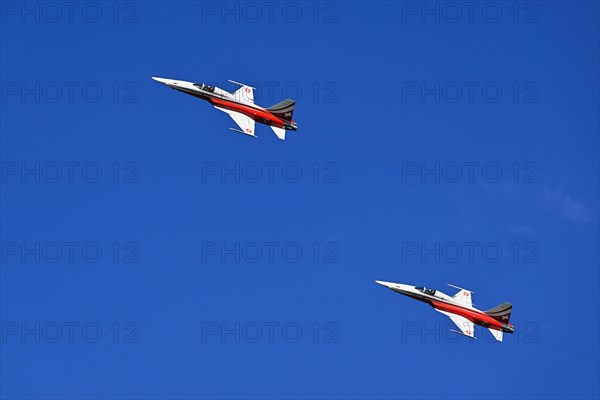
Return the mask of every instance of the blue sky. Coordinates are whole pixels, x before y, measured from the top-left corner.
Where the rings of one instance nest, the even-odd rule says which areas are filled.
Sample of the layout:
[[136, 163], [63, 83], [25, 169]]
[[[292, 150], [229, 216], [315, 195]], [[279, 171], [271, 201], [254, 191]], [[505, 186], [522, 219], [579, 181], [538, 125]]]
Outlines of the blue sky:
[[[389, 2], [275, 3], [169, 2], [154, 2], [77, 3], [72, 10], [59, 3], [2, 2], [1, 50], [1, 317], [0, 396], [9, 398], [599, 398], [598, 114], [599, 110], [598, 2], [477, 3], [474, 9], [453, 3]], [[151, 81], [151, 76], [221, 84], [234, 91], [231, 79], [257, 86], [256, 103], [267, 107], [289, 97], [298, 100], [294, 116], [300, 127], [282, 143], [267, 126], [257, 126], [257, 140], [233, 133], [233, 120], [208, 104]], [[375, 279], [433, 287], [452, 294], [447, 282], [475, 291], [475, 304], [485, 310], [507, 300], [515, 306], [511, 319], [518, 332], [497, 344], [479, 327], [474, 341], [448, 333], [450, 320], [431, 309], [374, 284]]]

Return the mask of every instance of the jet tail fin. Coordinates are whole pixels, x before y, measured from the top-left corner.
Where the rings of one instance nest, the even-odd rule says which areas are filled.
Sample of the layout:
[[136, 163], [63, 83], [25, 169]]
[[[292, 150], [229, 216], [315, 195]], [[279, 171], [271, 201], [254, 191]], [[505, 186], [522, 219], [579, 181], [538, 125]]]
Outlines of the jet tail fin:
[[291, 99], [287, 99], [266, 109], [276, 116], [286, 121], [292, 121], [293, 114], [295, 105], [295, 101]]
[[509, 302], [505, 302], [485, 312], [488, 315], [500, 322], [508, 324], [510, 319], [510, 317], [512, 310], [512, 304], [508, 303]]

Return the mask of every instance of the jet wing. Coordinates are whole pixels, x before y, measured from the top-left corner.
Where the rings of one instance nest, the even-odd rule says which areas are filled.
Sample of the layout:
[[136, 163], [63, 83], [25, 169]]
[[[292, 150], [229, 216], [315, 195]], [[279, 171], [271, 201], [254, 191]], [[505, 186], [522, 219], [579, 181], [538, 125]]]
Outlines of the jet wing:
[[462, 289], [452, 297], [457, 302], [464, 307], [471, 308], [472, 306], [472, 292], [464, 289]]
[[240, 84], [241, 88], [237, 90], [237, 91], [233, 93], [235, 99], [239, 102], [245, 102], [249, 103], [254, 104], [254, 98], [253, 93], [254, 89], [253, 87], [242, 84]]
[[436, 309], [438, 311], [448, 316], [460, 329], [463, 334], [470, 337], [474, 337], [474, 324], [467, 319], [459, 315]]
[[230, 115], [233, 120], [234, 120], [241, 130], [238, 130], [231, 128], [230, 129], [252, 136], [255, 136], [255, 121], [247, 116], [241, 113], [216, 106], [214, 107]]

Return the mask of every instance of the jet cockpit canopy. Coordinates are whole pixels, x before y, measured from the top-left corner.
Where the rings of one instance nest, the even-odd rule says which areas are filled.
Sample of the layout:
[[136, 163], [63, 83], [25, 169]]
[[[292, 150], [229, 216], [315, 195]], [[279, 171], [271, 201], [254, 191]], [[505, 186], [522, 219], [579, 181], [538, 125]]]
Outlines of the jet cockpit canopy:
[[415, 289], [427, 295], [435, 296], [436, 290], [432, 289], [430, 289], [422, 287], [415, 287]]
[[215, 88], [215, 86], [205, 85], [207, 84], [201, 83], [195, 83], [194, 86], [195, 86], [202, 90], [210, 92], [214, 92]]

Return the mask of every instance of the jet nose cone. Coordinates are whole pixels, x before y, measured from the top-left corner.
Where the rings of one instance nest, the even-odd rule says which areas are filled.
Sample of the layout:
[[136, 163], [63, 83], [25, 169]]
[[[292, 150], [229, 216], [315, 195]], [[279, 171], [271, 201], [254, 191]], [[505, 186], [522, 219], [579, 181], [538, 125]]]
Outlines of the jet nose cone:
[[152, 79], [158, 82], [162, 83], [166, 85], [172, 85], [177, 83], [171, 79], [167, 79], [158, 77], [152, 77]]
[[161, 83], [166, 83], [167, 80], [163, 78], [157, 77], [152, 77], [152, 79]]
[[392, 288], [395, 284], [391, 282], [382, 281], [376, 280], [375, 282], [378, 284], [388, 288]]

